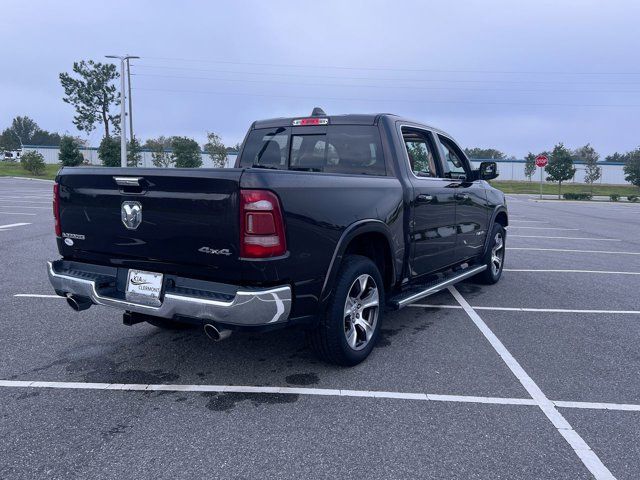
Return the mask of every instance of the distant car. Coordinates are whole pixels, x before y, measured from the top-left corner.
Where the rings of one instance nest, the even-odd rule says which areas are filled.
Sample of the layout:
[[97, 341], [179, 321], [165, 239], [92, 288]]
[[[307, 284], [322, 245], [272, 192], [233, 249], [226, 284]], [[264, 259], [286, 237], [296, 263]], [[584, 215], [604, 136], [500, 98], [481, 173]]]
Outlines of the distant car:
[[20, 149], [16, 151], [5, 151], [3, 152], [4, 160], [9, 161], [16, 161], [20, 160], [21, 153]]
[[443, 131], [389, 114], [329, 116], [317, 108], [310, 118], [276, 118], [252, 123], [233, 169], [61, 168], [54, 184], [55, 231], [61, 259], [48, 263], [49, 278], [55, 290], [77, 311], [99, 304], [122, 309], [126, 325], [146, 321], [158, 326], [173, 327], [187, 323], [199, 325], [216, 341], [229, 335], [232, 330], [266, 330], [293, 324], [309, 330], [310, 344], [324, 360], [343, 365], [354, 365], [367, 358], [379, 336], [385, 307], [401, 308], [473, 275], [484, 283], [496, 283], [502, 274], [508, 218], [504, 194], [485, 181], [498, 177], [496, 162], [484, 162], [475, 170], [455, 140]]

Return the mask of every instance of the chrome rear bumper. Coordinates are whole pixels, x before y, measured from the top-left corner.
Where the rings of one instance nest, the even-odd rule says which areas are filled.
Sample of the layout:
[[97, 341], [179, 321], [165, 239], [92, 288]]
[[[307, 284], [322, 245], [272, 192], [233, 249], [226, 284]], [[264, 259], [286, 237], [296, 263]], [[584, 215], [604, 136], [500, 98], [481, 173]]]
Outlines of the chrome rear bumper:
[[212, 283], [210, 285], [223, 287], [222, 292], [188, 289], [164, 289], [161, 306], [150, 306], [129, 301], [116, 289], [117, 277], [117, 267], [102, 267], [59, 260], [48, 263], [48, 277], [57, 294], [64, 296], [69, 294], [90, 299], [92, 303], [164, 318], [187, 317], [233, 325], [250, 326], [268, 325], [287, 322], [291, 308], [291, 289], [289, 285], [263, 289], [246, 288]]

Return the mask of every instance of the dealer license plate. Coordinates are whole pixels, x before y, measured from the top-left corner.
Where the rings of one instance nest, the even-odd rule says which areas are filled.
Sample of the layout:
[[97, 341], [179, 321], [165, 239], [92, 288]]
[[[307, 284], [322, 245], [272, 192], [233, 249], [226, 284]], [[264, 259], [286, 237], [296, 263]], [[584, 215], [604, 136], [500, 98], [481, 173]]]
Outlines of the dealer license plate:
[[162, 287], [163, 274], [151, 272], [130, 269], [128, 273], [126, 292], [126, 299], [130, 301], [155, 306], [161, 305], [160, 294]]

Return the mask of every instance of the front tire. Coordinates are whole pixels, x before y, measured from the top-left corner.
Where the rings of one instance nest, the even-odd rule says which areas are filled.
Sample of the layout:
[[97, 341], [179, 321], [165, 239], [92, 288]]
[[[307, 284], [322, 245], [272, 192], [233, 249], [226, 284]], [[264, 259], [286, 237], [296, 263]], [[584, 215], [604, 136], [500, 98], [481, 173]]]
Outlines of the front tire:
[[491, 233], [489, 248], [483, 259], [483, 263], [487, 265], [487, 269], [476, 276], [476, 278], [480, 283], [487, 284], [495, 284], [500, 280], [504, 266], [506, 237], [506, 232], [504, 227], [500, 223], [495, 223], [492, 228]]
[[311, 347], [319, 357], [328, 362], [344, 366], [354, 366], [365, 360], [375, 346], [380, 333], [385, 295], [382, 277], [375, 263], [366, 257], [358, 255], [347, 255], [344, 260], [338, 273], [336, 285], [325, 312], [317, 328], [309, 333]]

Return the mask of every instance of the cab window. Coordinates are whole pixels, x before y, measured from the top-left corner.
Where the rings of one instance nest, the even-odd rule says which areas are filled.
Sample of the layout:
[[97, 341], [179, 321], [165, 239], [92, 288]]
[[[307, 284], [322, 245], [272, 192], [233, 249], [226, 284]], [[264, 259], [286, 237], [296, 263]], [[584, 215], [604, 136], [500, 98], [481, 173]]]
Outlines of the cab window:
[[451, 140], [438, 134], [442, 149], [443, 156], [448, 168], [448, 174], [449, 178], [461, 179], [465, 179], [469, 177], [469, 168], [467, 165], [466, 160], [458, 148]]
[[403, 128], [402, 132], [411, 170], [417, 177], [437, 177], [438, 175], [434, 158], [434, 150], [426, 132], [420, 132], [413, 130]]

